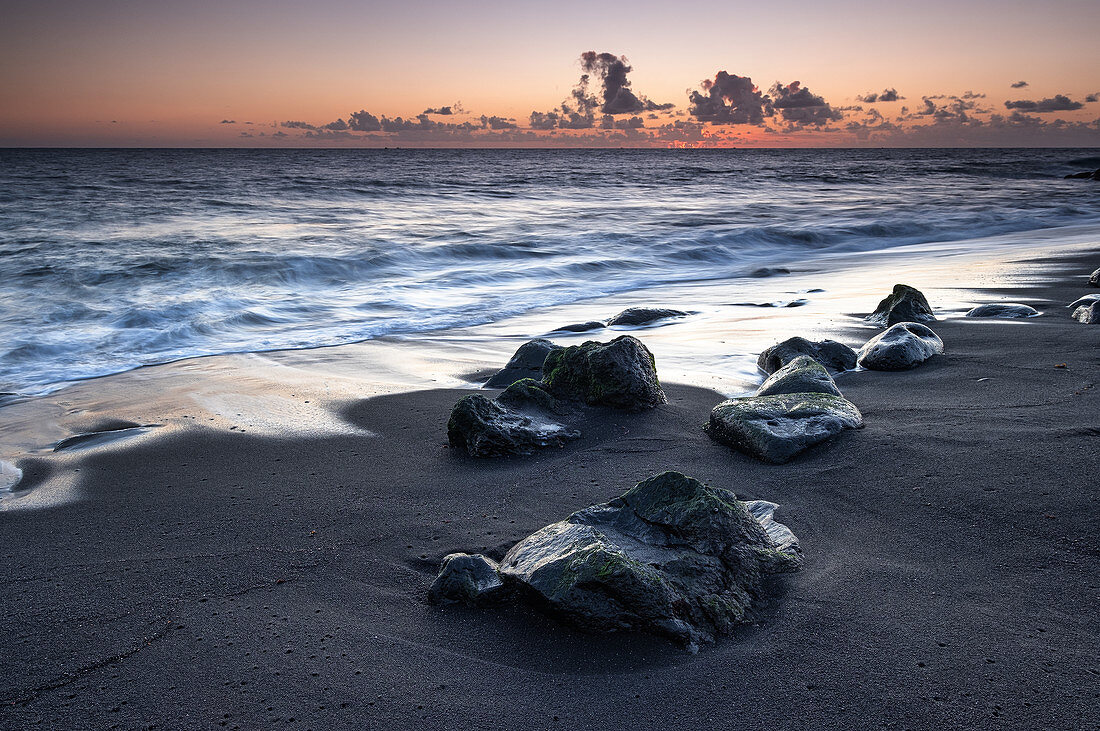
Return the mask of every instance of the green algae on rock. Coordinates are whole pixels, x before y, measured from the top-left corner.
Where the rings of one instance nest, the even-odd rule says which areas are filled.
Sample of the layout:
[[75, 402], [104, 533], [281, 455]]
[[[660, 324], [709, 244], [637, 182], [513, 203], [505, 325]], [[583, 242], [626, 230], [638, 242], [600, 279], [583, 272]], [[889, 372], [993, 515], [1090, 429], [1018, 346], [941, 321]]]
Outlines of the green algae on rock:
[[766, 462], [776, 464], [785, 463], [807, 449], [836, 436], [846, 429], [854, 429], [863, 427], [862, 416], [856, 406], [841, 396], [825, 393], [798, 393], [794, 394], [769, 395], [728, 400], [715, 406], [704, 429], [712, 439]]
[[731, 490], [711, 487], [677, 472], [666, 472], [647, 479], [606, 504], [591, 506], [532, 534], [515, 545], [500, 563], [499, 576], [534, 602], [582, 628], [599, 631], [642, 631], [668, 636], [693, 650], [746, 621], [751, 605], [765, 595], [767, 577], [801, 568], [801, 555], [797, 540], [789, 530], [772, 520], [773, 503], [742, 503]]
[[667, 401], [659, 382], [652, 353], [636, 338], [626, 335], [605, 343], [590, 340], [581, 345], [550, 351], [543, 365], [543, 387], [556, 397], [602, 406], [635, 411], [653, 407]]

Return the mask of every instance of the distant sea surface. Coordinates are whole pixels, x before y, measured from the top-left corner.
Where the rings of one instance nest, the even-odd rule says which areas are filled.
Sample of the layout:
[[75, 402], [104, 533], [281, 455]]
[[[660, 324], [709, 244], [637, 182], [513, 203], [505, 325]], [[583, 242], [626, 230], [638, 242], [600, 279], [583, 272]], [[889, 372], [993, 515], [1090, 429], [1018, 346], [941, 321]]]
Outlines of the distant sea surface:
[[994, 150], [637, 151], [493, 150], [0, 150], [0, 392], [45, 393], [66, 382], [191, 356], [336, 344], [394, 334], [484, 323], [537, 308], [667, 283], [742, 277], [767, 264], [799, 264], [827, 252], [869, 251], [915, 243], [968, 240], [995, 234], [1100, 222], [1100, 186], [1092, 181], [1062, 181], [1066, 173], [1100, 167], [1100, 150]]

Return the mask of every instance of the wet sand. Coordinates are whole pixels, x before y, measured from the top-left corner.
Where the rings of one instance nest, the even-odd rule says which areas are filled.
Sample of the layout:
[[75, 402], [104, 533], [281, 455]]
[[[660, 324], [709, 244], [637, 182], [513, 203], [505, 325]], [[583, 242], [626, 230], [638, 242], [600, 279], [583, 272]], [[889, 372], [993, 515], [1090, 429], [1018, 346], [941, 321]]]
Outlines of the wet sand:
[[[447, 413], [464, 390], [438, 389], [345, 400], [332, 417], [349, 429], [279, 437], [250, 431], [177, 428], [105, 449], [65, 451], [23, 459], [23, 492], [69, 491], [70, 499], [45, 508], [0, 513], [2, 628], [0, 724], [6, 727], [449, 728], [615, 729], [702, 728], [1095, 728], [1100, 699], [1100, 503], [1094, 486], [1100, 470], [1100, 329], [1075, 323], [1061, 306], [1088, 291], [1083, 281], [1100, 261], [1095, 252], [1063, 259], [1046, 282], [974, 294], [973, 304], [1004, 299], [1037, 304], [1043, 316], [1023, 322], [948, 320], [934, 325], [948, 353], [905, 373], [848, 372], [836, 380], [868, 424], [781, 466], [764, 465], [710, 441], [699, 428], [723, 394], [694, 386], [666, 385], [670, 404], [640, 415], [609, 413], [584, 422], [580, 441], [529, 457], [487, 461], [455, 456], [444, 444]], [[589, 636], [530, 609], [476, 610], [428, 605], [425, 594], [443, 556], [458, 550], [497, 556], [534, 530], [665, 469], [676, 469], [751, 499], [770, 499], [803, 543], [806, 569], [785, 579], [774, 602], [761, 608], [755, 623], [693, 655], [651, 636]], [[876, 331], [853, 324], [839, 339], [858, 346]]]

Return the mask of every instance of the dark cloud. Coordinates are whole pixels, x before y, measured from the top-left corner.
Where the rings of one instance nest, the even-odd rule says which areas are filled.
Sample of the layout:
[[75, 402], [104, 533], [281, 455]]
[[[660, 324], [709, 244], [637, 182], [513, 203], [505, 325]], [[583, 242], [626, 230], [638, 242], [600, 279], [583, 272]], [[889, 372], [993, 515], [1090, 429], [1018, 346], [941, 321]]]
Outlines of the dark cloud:
[[295, 129], [312, 130], [317, 128], [315, 126], [302, 121], [282, 121], [279, 126], [290, 129]]
[[857, 101], [866, 103], [889, 102], [893, 102], [905, 99], [905, 97], [899, 95], [895, 88], [890, 88], [878, 93], [868, 92], [867, 94], [856, 97]]
[[1083, 103], [1074, 101], [1061, 94], [1057, 94], [1052, 98], [1048, 98], [1037, 101], [1026, 100], [1006, 101], [1005, 105], [1006, 109], [1012, 109], [1030, 112], [1045, 113], [1060, 111], [1073, 111], [1083, 107]]
[[338, 119], [334, 121], [322, 126], [321, 129], [333, 131], [345, 131], [349, 129], [347, 122], [342, 119]]
[[243, 131], [239, 133], [240, 138], [241, 137], [253, 137], [252, 133], [245, 131]]
[[559, 127], [565, 129], [571, 129], [576, 130], [593, 128], [595, 124], [594, 116], [591, 113], [582, 115], [576, 112], [573, 112], [566, 116], [562, 116], [559, 120]]
[[618, 129], [622, 130], [637, 129], [645, 128], [644, 120], [639, 116], [635, 116], [625, 119], [616, 120], [614, 116], [610, 115], [604, 115], [601, 120], [600, 127], [603, 129]]
[[1085, 103], [1092, 103], [1100, 101], [1100, 93], [1095, 93], [1085, 96]]
[[529, 118], [529, 125], [532, 129], [539, 130], [547, 130], [556, 128], [559, 122], [560, 116], [557, 112], [544, 112], [532, 111]]
[[979, 93], [969, 90], [967, 90], [960, 98], [968, 100], [981, 99], [986, 98], [987, 95], [984, 93]]
[[802, 87], [798, 80], [786, 85], [776, 82], [769, 91], [772, 106], [779, 111], [782, 119], [794, 126], [804, 126], [808, 125], [823, 126], [829, 122], [843, 120], [843, 113], [833, 109], [822, 97], [813, 94], [808, 87]]
[[221, 120], [220, 124], [236, 124], [235, 120], [224, 119], [222, 120]]
[[462, 106], [461, 102], [455, 102], [453, 104], [436, 108], [428, 108], [421, 113], [423, 114], [449, 116], [466, 113], [466, 111]]
[[382, 130], [380, 119], [362, 109], [358, 112], [351, 113], [347, 121], [350, 130], [361, 132], [377, 132]]
[[660, 111], [667, 111], [674, 108], [675, 104], [670, 102], [668, 103], [659, 104], [648, 99], [644, 99], [644, 110], [649, 112]]
[[1017, 89], [1026, 87], [1029, 85], [1027, 81], [1020, 80], [1011, 84], [1011, 88]]
[[626, 75], [633, 70], [624, 56], [616, 56], [610, 53], [597, 53], [593, 51], [588, 51], [581, 54], [581, 66], [585, 72], [577, 88], [586, 88], [591, 75], [599, 81], [602, 100], [599, 110], [605, 114], [615, 114], [636, 113], [644, 110], [644, 103], [630, 89], [631, 83]]
[[483, 128], [488, 128], [494, 130], [504, 130], [517, 129], [517, 125], [513, 120], [507, 119], [497, 116], [491, 116], [481, 115], [480, 121]]
[[730, 74], [725, 71], [719, 71], [713, 80], [708, 79], [701, 82], [702, 89], [689, 92], [689, 114], [700, 122], [709, 122], [719, 124], [743, 124], [762, 125], [765, 118], [775, 114], [769, 98], [763, 95], [750, 78]]
[[281, 131], [275, 131], [271, 136], [275, 138], [284, 138], [289, 136], [285, 133]]

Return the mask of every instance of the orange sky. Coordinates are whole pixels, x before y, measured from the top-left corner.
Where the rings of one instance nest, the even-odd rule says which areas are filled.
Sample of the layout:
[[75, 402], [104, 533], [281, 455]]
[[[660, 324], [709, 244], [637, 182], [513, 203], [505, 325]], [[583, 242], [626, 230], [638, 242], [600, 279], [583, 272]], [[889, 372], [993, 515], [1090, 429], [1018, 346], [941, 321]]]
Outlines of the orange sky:
[[[534, 135], [471, 133], [357, 134], [319, 141], [280, 124], [294, 120], [320, 126], [363, 109], [379, 117], [414, 117], [425, 109], [460, 102], [470, 114], [432, 120], [457, 123], [486, 116], [512, 117], [523, 131], [532, 111], [552, 111], [567, 97], [580, 76], [579, 53], [591, 49], [628, 57], [630, 90], [657, 102], [675, 102], [676, 112], [643, 119], [646, 130], [614, 138], [597, 130], [578, 133], [595, 144], [659, 144], [734, 139], [755, 144], [808, 145], [867, 144], [1100, 144], [1100, 130], [1086, 126], [1100, 116], [1100, 103], [1083, 101], [1100, 90], [1099, 3], [1094, 0], [1065, 0], [1043, 3], [997, 0], [929, 2], [904, 8], [885, 2], [743, 3], [663, 2], [522, 4], [518, 3], [388, 2], [249, 0], [180, 3], [122, 0], [7, 2], [0, 42], [0, 145], [68, 145], [545, 144], [579, 135], [565, 130]], [[897, 130], [885, 129], [860, 139], [847, 125], [866, 121], [865, 112], [844, 111], [842, 119], [781, 135], [753, 125], [710, 125], [674, 141], [651, 130], [675, 120], [692, 122], [686, 92], [721, 70], [751, 78], [765, 93], [774, 81], [800, 81], [834, 109], [854, 106], [856, 94], [896, 87], [906, 101], [873, 105]], [[932, 124], [930, 117], [897, 122], [902, 107], [920, 107], [922, 96], [961, 95], [970, 90], [988, 95], [967, 114], [969, 125], [941, 121], [937, 129], [911, 131]], [[1009, 116], [1005, 100], [1048, 100], [1059, 93], [1085, 105], [1081, 109], [1034, 113], [997, 124], [992, 115]], [[1022, 80], [1029, 86], [1013, 90], [1009, 84]]]

